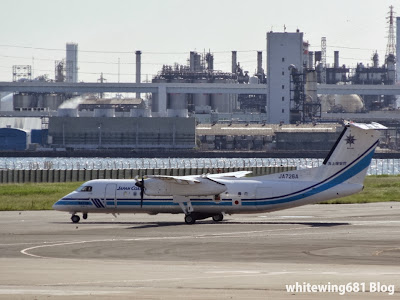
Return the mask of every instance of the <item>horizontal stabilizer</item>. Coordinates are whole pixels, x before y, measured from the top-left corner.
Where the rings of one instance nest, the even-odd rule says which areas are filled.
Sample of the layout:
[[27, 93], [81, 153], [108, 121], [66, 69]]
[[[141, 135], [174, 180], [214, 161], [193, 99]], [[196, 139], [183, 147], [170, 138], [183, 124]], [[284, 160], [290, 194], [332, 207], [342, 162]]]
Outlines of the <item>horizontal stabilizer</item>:
[[371, 124], [359, 123], [351, 123], [351, 125], [352, 125], [359, 128], [366, 130], [371, 129], [377, 130], [381, 130], [388, 129], [387, 127], [381, 124], [374, 122], [369, 123]]

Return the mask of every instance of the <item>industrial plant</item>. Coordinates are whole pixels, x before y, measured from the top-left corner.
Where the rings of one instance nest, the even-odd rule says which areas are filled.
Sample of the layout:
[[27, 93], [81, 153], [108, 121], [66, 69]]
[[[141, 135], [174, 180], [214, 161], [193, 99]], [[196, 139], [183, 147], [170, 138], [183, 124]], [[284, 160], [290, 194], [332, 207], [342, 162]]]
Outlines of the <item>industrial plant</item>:
[[[380, 58], [377, 52], [371, 53], [371, 62], [360, 62], [352, 68], [340, 63], [340, 51], [334, 50], [334, 65], [327, 65], [327, 37], [322, 37], [319, 51], [310, 51], [310, 43], [304, 40], [303, 32], [266, 32], [266, 50], [255, 51], [254, 56], [257, 61], [257, 67], [253, 75], [248, 72], [238, 56], [238, 51], [232, 50], [231, 70], [216, 70], [214, 66], [214, 55], [211, 51], [200, 53], [194, 50], [188, 53], [187, 61], [163, 65], [148, 83], [141, 82], [141, 69], [142, 51], [138, 50], [134, 53], [136, 64], [136, 82], [132, 85], [105, 82], [101, 73], [99, 82], [90, 86], [79, 81], [79, 44], [67, 43], [65, 57], [54, 62], [54, 80], [45, 75], [32, 78], [32, 65], [15, 65], [12, 69], [13, 82], [1, 82], [0, 131], [0, 150], [34, 151], [128, 149], [157, 149], [249, 151], [286, 150], [328, 150], [341, 130], [343, 120], [364, 121], [377, 121], [389, 127], [382, 138], [381, 147], [399, 151], [400, 113], [395, 92], [391, 90], [400, 79], [400, 47], [396, 47], [396, 40], [400, 40], [400, 18], [394, 18], [393, 7], [390, 7], [387, 51], [384, 58]], [[397, 23], [397, 39], [395, 35], [395, 19]], [[121, 96], [129, 90], [131, 96]]]

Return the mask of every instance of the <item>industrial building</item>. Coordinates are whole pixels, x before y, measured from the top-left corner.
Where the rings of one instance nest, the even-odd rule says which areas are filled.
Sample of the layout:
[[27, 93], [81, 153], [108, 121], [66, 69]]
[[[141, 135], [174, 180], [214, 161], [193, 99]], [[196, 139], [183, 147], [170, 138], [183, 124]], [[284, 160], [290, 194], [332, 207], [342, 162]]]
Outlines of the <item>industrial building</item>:
[[195, 120], [192, 118], [138, 118], [116, 117], [51, 117], [49, 120], [49, 144], [55, 148], [82, 149], [186, 149], [193, 149], [195, 146]]
[[303, 33], [299, 32], [291, 33], [281, 33], [267, 32], [267, 72], [268, 84], [267, 107], [267, 122], [273, 124], [285, 123], [290, 125], [290, 100], [291, 96], [290, 91], [290, 81], [291, 72], [290, 67], [296, 68], [301, 73], [303, 70]]
[[[300, 30], [293, 32], [267, 32], [266, 37], [266, 74], [263, 67], [263, 51], [255, 51], [254, 56], [257, 60], [257, 68], [253, 75], [238, 61], [238, 51], [231, 51], [231, 69], [227, 71], [216, 70], [212, 51], [201, 53], [194, 51], [188, 53], [187, 62], [164, 65], [150, 81], [158, 87], [149, 92], [137, 87], [135, 97], [106, 96], [96, 91], [79, 95], [74, 91], [23, 91], [14, 94], [10, 110], [10, 94], [1, 101], [2, 118], [28, 117], [38, 120], [38, 126], [32, 127], [4, 124], [0, 128], [17, 129], [28, 132], [25, 149], [31, 149], [38, 145], [45, 148], [95, 149], [116, 148], [181, 148], [190, 149], [196, 146], [205, 150], [225, 149], [229, 150], [306, 149], [328, 148], [337, 135], [337, 127], [343, 119], [362, 120], [373, 119], [391, 126], [389, 141], [393, 148], [400, 148], [397, 138], [400, 127], [396, 96], [364, 94], [360, 91], [350, 94], [317, 94], [318, 85], [358, 85], [394, 86], [400, 77], [400, 47], [395, 47], [393, 7], [389, 15], [389, 29], [387, 51], [384, 62], [380, 64], [378, 53], [372, 53], [371, 64], [360, 61], [354, 69], [340, 63], [340, 52], [334, 51], [334, 65], [327, 64], [327, 38], [321, 37], [321, 51], [310, 51], [310, 46]], [[65, 58], [55, 61], [54, 81], [67, 85], [79, 82], [78, 44], [67, 42]], [[48, 83], [52, 81], [45, 74], [33, 79], [31, 65], [14, 65], [13, 70], [13, 81], [35, 81]], [[136, 84], [140, 84], [142, 51], [135, 51]], [[210, 85], [218, 87], [214, 92], [197, 92], [184, 87], [189, 84], [199, 86]], [[223, 87], [232, 85], [239, 86], [244, 89], [248, 86], [254, 87], [245, 94]], [[178, 91], [168, 90], [167, 85], [174, 85]], [[337, 125], [324, 126], [326, 122], [337, 122]], [[257, 93], [260, 86], [265, 87], [265, 92]], [[397, 26], [397, 38], [400, 39], [400, 26]], [[11, 129], [6, 134], [12, 135]], [[99, 84], [103, 83], [102, 75]]]
[[[187, 94], [183, 93], [167, 94], [166, 103], [157, 93], [153, 93], [151, 101], [152, 113], [153, 116], [169, 117], [188, 117], [188, 113], [203, 114], [211, 113], [211, 111], [221, 113], [231, 113], [239, 108], [238, 105], [237, 95], [231, 94]], [[236, 73], [228, 73], [218, 72], [213, 70], [214, 59], [211, 53], [204, 55], [192, 51], [190, 54], [189, 65], [181, 65], [177, 64], [173, 66], [164, 65], [158, 75], [154, 77], [152, 83], [215, 83], [219, 84], [230, 83], [238, 83], [238, 77]]]
[[0, 150], [4, 151], [5, 149], [6, 151], [13, 150], [26, 150], [28, 147], [29, 143], [30, 135], [29, 131], [21, 130], [23, 129], [11, 128], [0, 128]]
[[43, 121], [44, 123], [47, 120], [41, 118], [35, 117], [2, 117], [0, 120], [0, 150], [5, 151], [15, 150], [18, 151], [24, 150], [33, 149], [38, 145], [42, 145], [47, 143], [47, 129], [42, 128], [44, 127]]
[[329, 150], [336, 140], [342, 130], [342, 125], [331, 123], [326, 124], [312, 125], [308, 124], [294, 125], [289, 124], [285, 125], [267, 124], [206, 124], [199, 124], [196, 128], [198, 143], [199, 148], [205, 150], [249, 150], [247, 151], [288, 150], [292, 151], [299, 150]]

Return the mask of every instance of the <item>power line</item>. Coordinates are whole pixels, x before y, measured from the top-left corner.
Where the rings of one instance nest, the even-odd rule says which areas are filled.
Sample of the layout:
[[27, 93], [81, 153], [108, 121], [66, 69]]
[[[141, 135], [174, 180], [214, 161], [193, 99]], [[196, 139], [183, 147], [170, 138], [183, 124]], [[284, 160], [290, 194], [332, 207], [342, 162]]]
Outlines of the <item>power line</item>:
[[[66, 49], [56, 48], [37, 47], [29, 46], [16, 45], [0, 44], [0, 47], [18, 48], [25, 49], [41, 50], [52, 51], [66, 51]], [[97, 50], [84, 50], [80, 49], [79, 52], [95, 53], [116, 54], [134, 54], [135, 52], [134, 50], [130, 51], [119, 51]], [[146, 51], [142, 51], [142, 54], [167, 55], [180, 55], [189, 53], [191, 51], [179, 52], [162, 52]], [[265, 52], [265, 50], [234, 50], [239, 53], [252, 52], [260, 51]], [[233, 51], [229, 50], [225, 50], [221, 51], [209, 51], [212, 53], [230, 53]], [[201, 51], [197, 51], [195, 52], [201, 53]]]
[[[381, 49], [381, 50], [369, 48], [352, 47], [342, 46], [329, 45], [328, 48], [334, 48], [343, 49], [354, 50], [371, 51], [385, 51]], [[319, 49], [321, 47], [319, 46], [308, 46], [311, 48], [315, 48]]]
[[[0, 55], [0, 58], [15, 58], [19, 59], [32, 60], [32, 59], [40, 61], [51, 61], [53, 62], [57, 60], [58, 59], [52, 59], [33, 57], [29, 57], [4, 55]], [[100, 61], [83, 61], [79, 60], [78, 63], [82, 63], [99, 64], [103, 64], [118, 65], [118, 62]], [[140, 64], [145, 65], [160, 65], [165, 64], [165, 63], [158, 62], [160, 63], [153, 63], [155, 62], [149, 63], [143, 62]], [[120, 62], [121, 65], [136, 65], [136, 62]]]

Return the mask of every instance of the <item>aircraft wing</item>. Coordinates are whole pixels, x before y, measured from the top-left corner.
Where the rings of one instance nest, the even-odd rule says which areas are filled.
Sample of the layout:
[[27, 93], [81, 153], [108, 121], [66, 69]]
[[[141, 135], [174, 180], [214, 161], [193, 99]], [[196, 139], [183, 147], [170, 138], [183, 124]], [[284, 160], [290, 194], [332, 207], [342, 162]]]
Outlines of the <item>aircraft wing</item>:
[[248, 174], [252, 173], [252, 171], [237, 171], [235, 172], [220, 173], [216, 174], [208, 174], [207, 177], [212, 178], [230, 177], [233, 177], [238, 178], [246, 176]]
[[145, 194], [151, 196], [183, 196], [187, 197], [192, 196], [197, 196], [216, 195], [226, 191], [227, 187], [224, 184], [207, 177], [199, 175], [187, 176], [177, 176], [155, 175], [150, 175], [148, 179], [144, 180], [144, 184]]
[[200, 181], [192, 177], [188, 176], [175, 176], [157, 175], [149, 175], [146, 177], [159, 179], [170, 183], [183, 184], [183, 185], [200, 183]]

